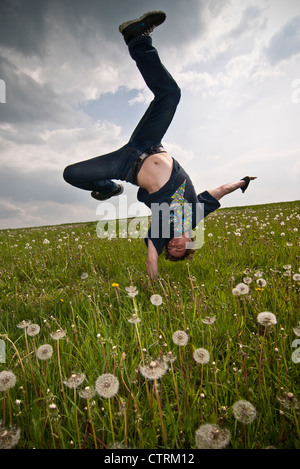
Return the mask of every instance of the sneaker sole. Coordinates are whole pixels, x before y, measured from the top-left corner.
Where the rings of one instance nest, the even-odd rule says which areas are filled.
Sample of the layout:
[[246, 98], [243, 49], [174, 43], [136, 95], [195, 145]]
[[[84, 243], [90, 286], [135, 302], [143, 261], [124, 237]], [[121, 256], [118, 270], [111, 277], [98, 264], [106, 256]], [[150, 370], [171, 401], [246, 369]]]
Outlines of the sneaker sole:
[[94, 190], [91, 194], [91, 196], [95, 199], [100, 201], [104, 201], [109, 199], [115, 196], [118, 196], [122, 194], [124, 190], [124, 186], [121, 184], [119, 184], [119, 188], [118, 192], [115, 193], [108, 197], [103, 196], [102, 198], [101, 195], [97, 196], [93, 196]]
[[154, 22], [153, 25], [156, 27], [163, 23], [164, 22], [166, 18], [166, 14], [162, 11], [152, 11], [145, 13], [139, 18], [134, 19], [123, 23], [119, 26], [119, 32], [121, 33], [129, 26], [135, 23], [139, 22], [143, 20], [147, 17], [152, 15], [155, 16], [158, 14], [163, 14], [164, 16], [164, 18], [162, 20]]

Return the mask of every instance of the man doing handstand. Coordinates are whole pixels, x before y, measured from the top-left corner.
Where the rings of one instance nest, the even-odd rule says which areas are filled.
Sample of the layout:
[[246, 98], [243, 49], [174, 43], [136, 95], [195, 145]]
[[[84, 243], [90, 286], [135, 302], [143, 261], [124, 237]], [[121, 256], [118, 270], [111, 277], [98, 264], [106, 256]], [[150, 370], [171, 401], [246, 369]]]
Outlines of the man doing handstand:
[[[170, 228], [168, 234], [161, 228], [165, 221], [160, 213], [154, 227], [153, 219], [145, 241], [148, 249], [147, 262], [147, 272], [151, 279], [158, 275], [158, 257], [164, 251], [167, 259], [175, 261], [187, 258], [192, 251], [186, 247], [191, 241], [190, 232], [200, 220], [197, 216], [199, 205], [203, 208], [202, 213], [204, 217], [220, 207], [219, 199], [239, 188], [244, 192], [255, 177], [246, 177], [239, 181], [223, 185], [215, 189], [196, 194], [194, 187], [188, 175], [176, 160], [167, 153], [161, 142], [173, 118], [180, 99], [181, 92], [177, 84], [161, 62], [157, 50], [152, 44], [150, 33], [167, 19], [165, 13], [160, 11], [144, 13], [140, 18], [128, 21], [120, 25], [119, 30], [123, 36], [131, 56], [135, 62], [147, 85], [155, 96], [126, 145], [116, 151], [68, 166], [64, 169], [64, 179], [69, 183], [79, 188], [90, 191], [93, 198], [102, 201], [121, 194], [123, 190], [122, 184], [115, 183], [112, 179], [122, 180], [138, 186], [138, 200], [144, 203], [152, 210], [154, 205], [168, 204], [171, 209], [167, 222]], [[181, 232], [174, 228], [174, 215], [185, 204], [191, 209], [185, 213]]]

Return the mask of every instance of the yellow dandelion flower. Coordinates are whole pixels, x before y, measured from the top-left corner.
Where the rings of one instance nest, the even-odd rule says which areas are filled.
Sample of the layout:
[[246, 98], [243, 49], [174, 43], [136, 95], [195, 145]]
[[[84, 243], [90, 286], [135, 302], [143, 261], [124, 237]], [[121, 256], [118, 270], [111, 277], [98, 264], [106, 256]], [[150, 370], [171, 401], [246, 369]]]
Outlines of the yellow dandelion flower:
[[112, 283], [112, 285], [110, 286], [115, 287], [119, 287], [119, 284], [117, 283]]

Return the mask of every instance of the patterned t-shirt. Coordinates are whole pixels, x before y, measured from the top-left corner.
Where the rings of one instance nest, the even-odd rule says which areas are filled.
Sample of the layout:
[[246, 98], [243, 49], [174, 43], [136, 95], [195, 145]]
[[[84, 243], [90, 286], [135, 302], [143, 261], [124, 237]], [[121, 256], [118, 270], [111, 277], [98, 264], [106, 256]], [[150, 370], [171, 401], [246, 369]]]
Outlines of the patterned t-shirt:
[[179, 237], [184, 233], [189, 231], [195, 228], [203, 218], [213, 211], [220, 207], [220, 203], [206, 191], [198, 195], [196, 193], [193, 185], [188, 175], [176, 160], [173, 157], [173, 169], [169, 181], [160, 189], [150, 195], [144, 188], [139, 188], [137, 196], [139, 201], [145, 203], [151, 210], [151, 224], [145, 242], [148, 246], [148, 239], [151, 238], [159, 256], [162, 252], [164, 247], [173, 237]]

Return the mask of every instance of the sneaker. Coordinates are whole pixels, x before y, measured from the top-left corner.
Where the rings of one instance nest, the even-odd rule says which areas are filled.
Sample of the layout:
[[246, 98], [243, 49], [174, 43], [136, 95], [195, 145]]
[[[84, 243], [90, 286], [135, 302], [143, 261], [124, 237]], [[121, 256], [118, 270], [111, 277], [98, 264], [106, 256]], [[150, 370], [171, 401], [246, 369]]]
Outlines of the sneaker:
[[94, 191], [91, 194], [92, 197], [97, 200], [103, 201], [108, 199], [114, 196], [117, 196], [122, 194], [124, 190], [124, 188], [122, 184], [118, 184], [118, 188], [112, 193], [108, 195], [102, 195], [101, 193]]
[[136, 37], [144, 35], [148, 35], [152, 32], [154, 28], [158, 26], [164, 22], [166, 18], [166, 14], [162, 11], [153, 11], [146, 13], [139, 18], [135, 19], [122, 23], [119, 27], [119, 31], [124, 37], [126, 44], [128, 44], [130, 40], [134, 39]]

